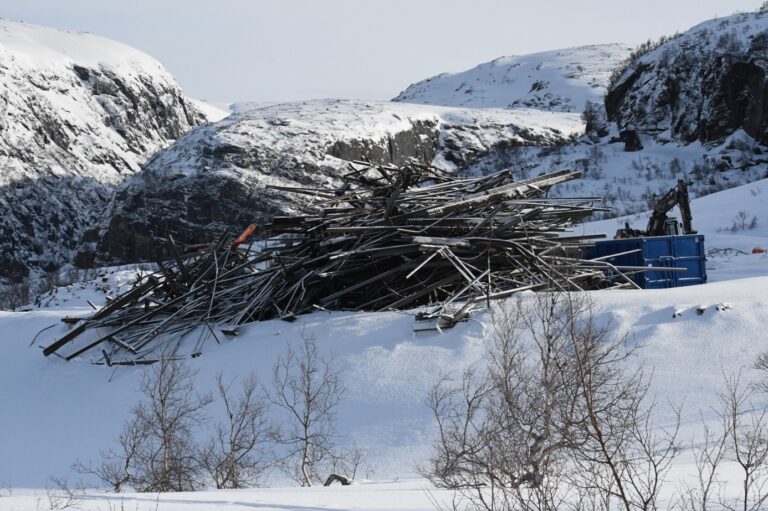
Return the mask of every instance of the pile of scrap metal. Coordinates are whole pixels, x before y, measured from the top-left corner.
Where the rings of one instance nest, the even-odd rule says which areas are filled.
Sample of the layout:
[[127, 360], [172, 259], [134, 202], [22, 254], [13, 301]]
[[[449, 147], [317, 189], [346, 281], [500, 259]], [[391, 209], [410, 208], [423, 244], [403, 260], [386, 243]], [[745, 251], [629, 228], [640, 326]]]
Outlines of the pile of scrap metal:
[[208, 247], [183, 255], [169, 239], [171, 257], [157, 272], [140, 278], [132, 289], [85, 318], [75, 320], [70, 331], [44, 349], [45, 356], [55, 354], [69, 360], [92, 350], [100, 354], [94, 362], [112, 364], [150, 363], [163, 353], [199, 354], [206, 339], [222, 340], [222, 335], [237, 335], [239, 324], [275, 318], [292, 321], [298, 315], [319, 309], [381, 311], [421, 308], [418, 315], [449, 325], [464, 318], [477, 306], [524, 290], [553, 289], [581, 290], [614, 287], [636, 287], [627, 274], [645, 269], [615, 267], [605, 260], [582, 260], [582, 249], [594, 236], [562, 236], [568, 227], [594, 213], [596, 198], [547, 198], [550, 187], [580, 177], [579, 172], [561, 171], [515, 181], [512, 169], [472, 178], [458, 178], [434, 167], [415, 165], [396, 167], [354, 162], [338, 188], [320, 189], [273, 187], [291, 193], [304, 194], [316, 215], [279, 217], [263, 229], [268, 239], [246, 244], [253, 225], [236, 240], [226, 234]]

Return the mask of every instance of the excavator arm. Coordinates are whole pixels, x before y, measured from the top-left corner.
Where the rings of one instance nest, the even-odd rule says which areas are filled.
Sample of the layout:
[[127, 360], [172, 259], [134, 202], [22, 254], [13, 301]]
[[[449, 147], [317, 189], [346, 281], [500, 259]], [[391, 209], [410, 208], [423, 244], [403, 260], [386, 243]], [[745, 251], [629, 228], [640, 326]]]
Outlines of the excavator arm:
[[689, 197], [686, 183], [679, 179], [678, 186], [678, 190], [679, 198], [678, 203], [682, 218], [683, 233], [687, 235], [692, 234], [696, 234], [697, 232], [693, 230], [692, 223], [692, 216]]
[[672, 189], [659, 199], [655, 205], [647, 226], [645, 236], [662, 236], [666, 234], [665, 229], [665, 225], [667, 221], [667, 213], [677, 205], [680, 209], [682, 217], [683, 231], [684, 234], [696, 234], [692, 227], [692, 217], [690, 209], [690, 202], [686, 183], [682, 180], [678, 180], [677, 186]]

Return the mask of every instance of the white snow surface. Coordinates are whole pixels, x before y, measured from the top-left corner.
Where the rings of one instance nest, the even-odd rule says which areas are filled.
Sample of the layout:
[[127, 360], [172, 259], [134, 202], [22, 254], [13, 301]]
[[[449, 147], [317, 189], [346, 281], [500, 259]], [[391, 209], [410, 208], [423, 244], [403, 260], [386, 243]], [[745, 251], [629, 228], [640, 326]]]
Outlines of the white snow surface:
[[476, 108], [511, 108], [524, 107], [563, 112], [581, 112], [587, 100], [601, 104], [611, 73], [629, 54], [632, 49], [622, 44], [603, 44], [564, 49], [517, 56], [502, 57], [459, 73], [444, 73], [411, 85], [393, 100], [401, 102]]
[[151, 70], [157, 73], [168, 74], [161, 64], [152, 57], [129, 46], [107, 38], [83, 32], [73, 32], [8, 20], [0, 20], [0, 44], [5, 52], [11, 53], [15, 62], [21, 66], [36, 68], [43, 66], [69, 65], [74, 62], [83, 66], [96, 67], [104, 63], [127, 72], [144, 72]]
[[[272, 488], [235, 491], [210, 491], [181, 494], [127, 494], [120, 496], [89, 489], [80, 507], [107, 510], [120, 503], [128, 509], [144, 509], [205, 511], [215, 509], [432, 509], [431, 498], [449, 503], [450, 493], [431, 489], [415, 469], [427, 457], [434, 427], [424, 400], [430, 385], [441, 371], [455, 372], [481, 361], [489, 334], [489, 314], [481, 312], [445, 333], [413, 333], [413, 316], [403, 313], [369, 313], [317, 312], [290, 324], [276, 320], [246, 325], [238, 337], [222, 345], [206, 344], [203, 355], [189, 363], [200, 371], [197, 382], [201, 391], [212, 389], [215, 374], [221, 370], [230, 379], [256, 371], [265, 383], [275, 358], [304, 331], [316, 337], [321, 350], [342, 367], [347, 393], [339, 411], [339, 427], [344, 441], [366, 447], [370, 456], [361, 472], [372, 471], [356, 487], [297, 489], [278, 473], [272, 474]], [[105, 291], [114, 294], [128, 285], [131, 271], [113, 269], [91, 283], [58, 290], [46, 307], [23, 312], [0, 312], [0, 453], [0, 489], [0, 508], [30, 511], [46, 499], [44, 490], [49, 476], [79, 477], [68, 469], [73, 460], [95, 460], [101, 448], [110, 446], [137, 395], [142, 368], [108, 369], [81, 359], [70, 362], [41, 356], [40, 347], [67, 329], [57, 321], [64, 316], [88, 313], [85, 298], [103, 304]], [[699, 412], [709, 421], [725, 374], [741, 371], [744, 378], [754, 378], [754, 357], [767, 349], [765, 327], [768, 322], [768, 256], [753, 254], [709, 258], [709, 284], [675, 289], [591, 292], [602, 321], [612, 321], [617, 333], [630, 332], [640, 351], [629, 363], [652, 371], [652, 392], [659, 402], [660, 424], [671, 425], [672, 415], [665, 403], [683, 403], [682, 453], [669, 476], [676, 481], [693, 475], [690, 440], [700, 428]], [[768, 246], [768, 201], [762, 200], [768, 189], [768, 179], [693, 200], [694, 226], [706, 236], [706, 248], [747, 248]], [[739, 232], [723, 231], [739, 208], [747, 209], [759, 219], [756, 229]], [[579, 226], [575, 232], [614, 232], [616, 220]], [[55, 324], [30, 346], [39, 329]], [[730, 309], [716, 310], [719, 303], [729, 303]], [[707, 308], [701, 316], [695, 312], [701, 305]], [[210, 411], [213, 417], [222, 412], [214, 407]]]

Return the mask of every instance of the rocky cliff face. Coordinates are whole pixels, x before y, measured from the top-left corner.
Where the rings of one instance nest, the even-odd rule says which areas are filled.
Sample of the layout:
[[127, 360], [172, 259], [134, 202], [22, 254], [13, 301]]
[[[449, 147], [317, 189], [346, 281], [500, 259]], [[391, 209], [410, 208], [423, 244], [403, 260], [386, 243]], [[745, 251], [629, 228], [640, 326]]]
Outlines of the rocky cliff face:
[[94, 35], [70, 33], [46, 28], [0, 20], [0, 277], [19, 279], [33, 269], [50, 270], [70, 261], [84, 227], [91, 226], [102, 217], [114, 186], [140, 169], [148, 157], [203, 121], [204, 117], [183, 95], [175, 81], [157, 61], [124, 45]]
[[509, 111], [488, 109], [480, 111], [360, 101], [322, 100], [268, 106], [232, 115], [224, 120], [192, 130], [167, 149], [157, 154], [140, 174], [128, 180], [118, 191], [107, 220], [86, 234], [78, 262], [83, 265], [151, 259], [162, 254], [165, 233], [170, 233], [181, 243], [206, 242], [226, 229], [240, 230], [251, 223], [261, 224], [276, 214], [289, 214], [313, 207], [310, 201], [267, 186], [272, 185], [315, 187], [340, 184], [347, 160], [366, 160], [399, 165], [411, 160], [458, 169], [502, 146], [563, 144], [584, 129], [578, 115], [545, 113], [527, 110]]
[[743, 13], [703, 23], [657, 47], [634, 61], [610, 87], [605, 102], [609, 119], [616, 121], [620, 130], [635, 129], [645, 133], [662, 134], [686, 143], [696, 141], [719, 142], [740, 129], [762, 144], [768, 144], [768, 83], [765, 78], [768, 67], [768, 13]]

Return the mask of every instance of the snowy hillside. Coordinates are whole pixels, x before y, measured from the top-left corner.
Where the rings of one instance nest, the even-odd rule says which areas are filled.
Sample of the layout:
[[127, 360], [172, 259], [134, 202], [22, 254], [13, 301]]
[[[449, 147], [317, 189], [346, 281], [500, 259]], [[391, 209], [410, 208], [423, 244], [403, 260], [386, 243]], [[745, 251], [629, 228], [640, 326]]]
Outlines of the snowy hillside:
[[[317, 507], [330, 506], [336, 509], [432, 509], [426, 481], [416, 479], [416, 465], [425, 459], [434, 430], [424, 399], [430, 385], [441, 371], [455, 372], [481, 359], [490, 327], [488, 315], [482, 313], [444, 333], [413, 333], [413, 317], [407, 314], [318, 312], [288, 323], [275, 320], [245, 326], [240, 336], [223, 345], [207, 345], [202, 356], [189, 362], [200, 371], [197, 380], [201, 390], [211, 389], [219, 369], [232, 379], [255, 369], [265, 383], [275, 359], [303, 330], [317, 337], [320, 348], [340, 362], [348, 392], [338, 415], [343, 440], [365, 446], [369, 454], [364, 470], [370, 480], [355, 487], [299, 490], [295, 488], [157, 495], [108, 495], [94, 490], [86, 495], [86, 508], [107, 510], [121, 501], [130, 509], [188, 510]], [[116, 272], [87, 286], [58, 290], [58, 306], [17, 313], [0, 313], [0, 331], [8, 333], [0, 342], [0, 404], [6, 411], [0, 436], [0, 479], [6, 486], [41, 488], [49, 475], [79, 478], [68, 467], [76, 459], [96, 459], [100, 448], [109, 446], [136, 395], [135, 388], [143, 369], [128, 367], [108, 369], [80, 360], [69, 362], [43, 358], [38, 347], [67, 329], [57, 319], [86, 312], [85, 297], [101, 305], [105, 291], [98, 286], [109, 285], [108, 294], [126, 285], [129, 272]], [[699, 411], [710, 422], [724, 373], [742, 371], [745, 378], [754, 376], [751, 366], [756, 356], [767, 348], [761, 341], [768, 316], [768, 303], [762, 291], [768, 283], [768, 257], [759, 254], [711, 256], [708, 262], [710, 284], [669, 290], [592, 292], [592, 297], [601, 309], [600, 319], [614, 321], [618, 332], [629, 331], [641, 349], [630, 362], [653, 370], [652, 391], [661, 403], [684, 401], [681, 452], [670, 475], [676, 481], [693, 473], [690, 438], [699, 430]], [[768, 231], [761, 221], [768, 216], [768, 202], [760, 199], [768, 191], [768, 179], [693, 201], [694, 226], [707, 237], [707, 248], [768, 246]], [[45, 494], [42, 490], [13, 490], [13, 495], [0, 493], [0, 505], [30, 511]], [[741, 205], [759, 218], [756, 229], [736, 232], [722, 231], [731, 225], [732, 210], [717, 207], [725, 203]], [[583, 227], [588, 231], [615, 231], [615, 221]], [[450, 502], [449, 492], [429, 490], [439, 501]], [[42, 333], [34, 347], [28, 345], [40, 329], [53, 324], [54, 328]], [[273, 484], [287, 484], [282, 474], [273, 472]], [[715, 306], [726, 302], [731, 308], [719, 311]], [[662, 424], [673, 420], [662, 411]], [[707, 307], [701, 315], [695, 309]]]
[[615, 120], [621, 129], [636, 129], [650, 133], [658, 133], [687, 143], [693, 141], [716, 142], [741, 129], [763, 144], [768, 143], [768, 114], [764, 105], [766, 90], [765, 74], [768, 68], [768, 12], [758, 13], [742, 13], [701, 23], [682, 34], [672, 38], [636, 59], [613, 84], [607, 95], [606, 104], [609, 118]]
[[154, 59], [125, 45], [101, 37], [0, 20], [0, 186], [0, 277], [23, 277], [29, 268], [50, 269], [69, 261], [80, 230], [98, 219], [109, 197], [110, 189], [125, 177], [139, 170], [148, 157], [206, 119], [196, 107], [186, 99], [170, 74]]
[[601, 104], [611, 71], [629, 55], [630, 48], [620, 44], [606, 44], [551, 51], [519, 56], [502, 57], [463, 72], [451, 74], [445, 73], [411, 85], [392, 101], [473, 108], [532, 108], [560, 112], [581, 112], [587, 100]]
[[248, 109], [191, 131], [170, 147], [154, 156], [144, 171], [127, 181], [118, 191], [107, 221], [85, 235], [85, 250], [111, 263], [151, 259], [157, 246], [156, 239], [168, 231], [179, 241], [189, 243], [206, 242], [226, 228], [239, 230], [254, 222], [258, 225], [275, 214], [290, 213], [308, 205], [300, 199], [284, 192], [265, 188], [265, 184], [280, 185], [322, 186], [339, 182], [340, 172], [349, 160], [367, 159], [375, 162], [401, 164], [411, 159], [459, 170], [488, 154], [513, 146], [549, 146], [565, 143], [584, 131], [579, 114], [545, 112], [528, 109], [505, 110], [487, 109], [480, 110], [351, 100], [318, 100], [313, 101], [270, 105]]

